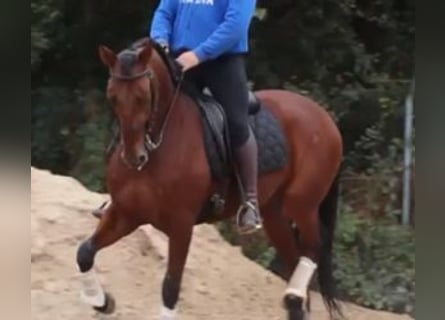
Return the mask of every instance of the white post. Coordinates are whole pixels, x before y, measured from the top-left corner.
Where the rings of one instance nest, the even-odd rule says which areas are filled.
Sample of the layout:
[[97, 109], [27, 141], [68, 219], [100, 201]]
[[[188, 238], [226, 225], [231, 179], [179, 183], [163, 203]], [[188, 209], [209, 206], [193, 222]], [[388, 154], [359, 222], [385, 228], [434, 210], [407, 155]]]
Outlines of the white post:
[[402, 225], [408, 225], [410, 221], [410, 210], [411, 196], [410, 192], [411, 174], [411, 157], [412, 149], [411, 145], [412, 131], [413, 105], [414, 85], [414, 79], [413, 81], [411, 91], [408, 95], [406, 99], [405, 108], [405, 118], [404, 151], [404, 169], [403, 192]]

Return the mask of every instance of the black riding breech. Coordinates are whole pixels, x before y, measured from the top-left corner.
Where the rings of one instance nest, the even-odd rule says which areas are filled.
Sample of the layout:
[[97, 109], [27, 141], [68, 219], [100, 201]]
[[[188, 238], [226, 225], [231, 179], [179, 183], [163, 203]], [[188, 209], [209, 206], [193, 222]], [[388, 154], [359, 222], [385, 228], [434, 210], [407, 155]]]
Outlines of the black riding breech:
[[197, 89], [201, 91], [205, 88], [209, 89], [213, 96], [223, 108], [226, 114], [228, 123], [232, 147], [236, 149], [245, 143], [249, 136], [248, 117], [248, 90], [247, 77], [245, 67], [245, 58], [243, 54], [232, 54], [222, 56], [214, 60], [207, 61], [189, 70], [185, 74], [185, 80], [194, 85]]

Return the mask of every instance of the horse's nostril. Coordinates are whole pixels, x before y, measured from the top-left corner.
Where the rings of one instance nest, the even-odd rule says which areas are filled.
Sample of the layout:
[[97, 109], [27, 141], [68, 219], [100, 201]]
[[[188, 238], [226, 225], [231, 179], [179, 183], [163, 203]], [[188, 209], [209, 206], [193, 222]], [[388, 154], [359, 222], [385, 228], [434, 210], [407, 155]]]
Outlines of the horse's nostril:
[[139, 156], [139, 163], [141, 163], [146, 162], [147, 158], [147, 156], [143, 154]]

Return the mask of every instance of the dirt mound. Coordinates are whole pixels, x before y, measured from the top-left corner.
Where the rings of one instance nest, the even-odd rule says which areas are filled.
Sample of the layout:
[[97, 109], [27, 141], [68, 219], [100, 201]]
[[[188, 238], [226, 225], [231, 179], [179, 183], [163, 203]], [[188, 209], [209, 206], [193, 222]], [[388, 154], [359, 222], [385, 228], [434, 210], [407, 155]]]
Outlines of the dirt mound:
[[[117, 312], [110, 316], [98, 315], [79, 300], [79, 274], [74, 260], [78, 244], [93, 231], [97, 221], [90, 216], [90, 211], [104, 200], [107, 196], [88, 191], [78, 182], [72, 178], [53, 175], [49, 172], [31, 168], [31, 213], [32, 241], [31, 256], [32, 264], [31, 287], [33, 320], [71, 319], [102, 319], [143, 320], [156, 319], [160, 305], [160, 294], [161, 282], [165, 269], [165, 239], [152, 229], [146, 227], [137, 231], [111, 247], [99, 253], [96, 260], [96, 266], [105, 287], [117, 298]], [[196, 228], [186, 269], [179, 307], [179, 319], [184, 320], [208, 319], [217, 320], [262, 320], [287, 319], [279, 303], [286, 284], [275, 276], [242, 256], [239, 249], [226, 243], [212, 226], [201, 226]], [[403, 316], [369, 310], [348, 304], [346, 310], [350, 320], [384, 319], [393, 320], [411, 318]], [[313, 293], [313, 319], [328, 319], [318, 294]]]

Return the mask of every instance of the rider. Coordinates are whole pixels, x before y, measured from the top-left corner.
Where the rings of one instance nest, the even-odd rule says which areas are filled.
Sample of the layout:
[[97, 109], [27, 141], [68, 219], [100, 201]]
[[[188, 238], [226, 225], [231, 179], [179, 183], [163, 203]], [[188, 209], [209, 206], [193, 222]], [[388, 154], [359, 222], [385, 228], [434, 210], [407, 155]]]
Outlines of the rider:
[[[172, 53], [185, 72], [185, 79], [200, 89], [208, 88], [214, 97], [224, 109], [227, 116], [231, 142], [244, 191], [244, 202], [238, 211], [237, 220], [240, 233], [249, 233], [261, 228], [261, 219], [259, 213], [257, 194], [257, 177], [258, 173], [257, 146], [255, 137], [248, 124], [248, 88], [245, 67], [245, 55], [248, 51], [248, 33], [250, 22], [255, 10], [256, 0], [161, 0], [154, 15], [150, 32], [150, 37]], [[93, 212], [93, 216], [100, 217], [107, 202]]]
[[161, 0], [159, 5], [155, 12], [150, 31], [150, 37], [172, 53], [185, 72], [185, 79], [196, 85], [200, 89], [207, 88], [211, 91], [212, 95], [223, 107], [227, 116], [231, 142], [245, 195], [244, 201], [238, 212], [238, 226], [241, 233], [248, 233], [261, 228], [261, 219], [259, 213], [257, 194], [257, 145], [255, 137], [248, 124], [248, 88], [244, 57], [248, 50], [248, 36], [249, 26], [256, 7], [256, 0]]

